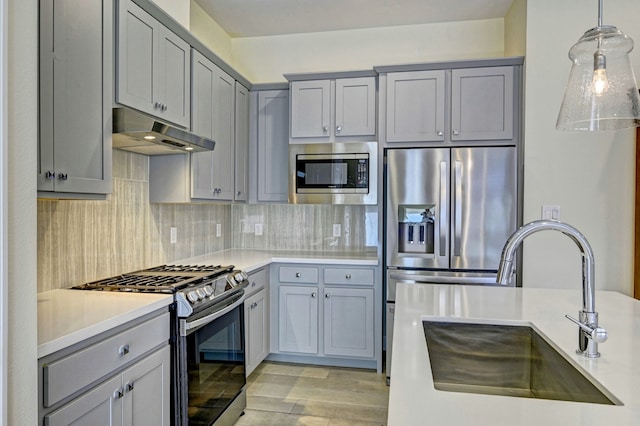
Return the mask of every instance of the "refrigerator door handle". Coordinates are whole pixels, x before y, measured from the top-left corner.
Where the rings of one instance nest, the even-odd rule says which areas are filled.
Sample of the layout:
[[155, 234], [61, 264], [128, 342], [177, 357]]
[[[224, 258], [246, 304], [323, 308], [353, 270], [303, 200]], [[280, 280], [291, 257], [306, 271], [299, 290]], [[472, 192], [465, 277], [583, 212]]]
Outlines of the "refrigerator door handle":
[[453, 250], [454, 256], [461, 256], [461, 251], [462, 213], [462, 162], [458, 161], [455, 161], [455, 178], [454, 186], [455, 184], [454, 204], [455, 202], [454, 210], [454, 233]]
[[441, 160], [440, 165], [440, 209], [438, 221], [439, 221], [439, 246], [440, 256], [446, 256], [446, 241], [447, 231], [446, 227], [447, 221], [446, 217], [447, 213], [446, 211], [447, 199], [447, 168], [448, 170], [447, 162]]

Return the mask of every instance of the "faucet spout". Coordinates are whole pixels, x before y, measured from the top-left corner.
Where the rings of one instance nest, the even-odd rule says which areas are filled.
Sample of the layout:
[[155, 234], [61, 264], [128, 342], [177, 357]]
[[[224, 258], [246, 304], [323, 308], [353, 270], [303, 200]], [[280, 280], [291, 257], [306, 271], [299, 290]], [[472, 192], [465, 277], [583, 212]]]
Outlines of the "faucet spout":
[[[579, 313], [579, 322], [587, 328], [604, 332], [604, 330], [598, 328], [598, 315], [595, 310], [594, 257], [592, 249], [589, 243], [582, 233], [572, 226], [564, 222], [549, 220], [538, 220], [526, 224], [512, 234], [507, 240], [503, 249], [497, 275], [497, 283], [505, 285], [509, 285], [514, 271], [513, 264], [516, 251], [522, 242], [530, 235], [545, 230], [551, 230], [558, 231], [567, 236], [576, 243], [581, 253], [582, 259], [582, 309]], [[588, 357], [599, 357], [597, 350], [597, 341], [605, 341], [601, 339], [593, 340], [592, 334], [581, 328], [579, 332], [579, 347], [578, 352]]]

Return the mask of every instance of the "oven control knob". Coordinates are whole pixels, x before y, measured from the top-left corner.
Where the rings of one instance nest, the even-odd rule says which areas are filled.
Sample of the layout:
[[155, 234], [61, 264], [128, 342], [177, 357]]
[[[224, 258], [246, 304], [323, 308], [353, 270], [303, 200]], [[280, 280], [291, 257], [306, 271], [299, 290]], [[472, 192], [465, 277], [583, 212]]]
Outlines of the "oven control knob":
[[190, 291], [187, 295], [188, 300], [192, 303], [194, 303], [198, 301], [199, 299], [199, 297], [196, 291]]
[[212, 295], [213, 295], [214, 292], [212, 287], [211, 285], [207, 285], [204, 287], [204, 291], [208, 297]]
[[239, 273], [235, 274], [235, 280], [239, 283], [244, 281], [245, 279], [245, 275], [244, 277], [243, 272], [237, 272]]
[[232, 275], [228, 275], [227, 277], [227, 281], [231, 287], [235, 287], [237, 284], [233, 276]]
[[199, 288], [196, 290], [195, 291], [200, 299], [203, 299], [208, 296], [203, 288]]

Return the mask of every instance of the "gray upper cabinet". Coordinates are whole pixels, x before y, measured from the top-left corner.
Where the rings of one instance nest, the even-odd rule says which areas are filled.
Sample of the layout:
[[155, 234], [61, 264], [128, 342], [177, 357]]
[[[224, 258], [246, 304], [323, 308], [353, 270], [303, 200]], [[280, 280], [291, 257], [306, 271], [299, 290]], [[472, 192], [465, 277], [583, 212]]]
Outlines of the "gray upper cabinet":
[[288, 202], [288, 178], [289, 106], [289, 90], [267, 90], [257, 92], [257, 154], [257, 163], [255, 168], [257, 175], [253, 182], [257, 182], [257, 202]]
[[291, 97], [291, 131], [290, 135], [293, 143], [305, 142], [304, 138], [314, 142], [333, 142], [348, 138], [352, 140], [375, 139], [376, 131], [376, 77], [355, 77], [321, 80], [314, 80], [292, 81], [290, 85]]
[[118, 38], [116, 88], [116, 102], [187, 128], [190, 124], [190, 46], [141, 8], [130, 0], [121, 0], [118, 12]]
[[249, 90], [236, 81], [235, 88], [235, 190], [234, 201], [239, 202], [246, 202], [248, 198], [248, 175], [249, 167], [248, 163], [249, 153]]
[[77, 0], [41, 0], [40, 5], [40, 84], [39, 88], [40, 122], [38, 164], [38, 192], [45, 197], [99, 198], [112, 191], [111, 169], [111, 149], [112, 39], [113, 4], [111, 0], [89, 2]]
[[192, 130], [195, 134], [213, 138], [216, 143], [214, 151], [191, 154], [192, 168], [192, 197], [199, 199], [221, 200], [230, 201], [234, 200], [234, 145], [235, 123], [234, 119], [235, 111], [235, 80], [198, 52], [193, 50], [193, 113]]
[[488, 68], [464, 69], [456, 69], [452, 70], [451, 140], [507, 140], [513, 138], [513, 108], [514, 96], [513, 67], [486, 67]]
[[503, 140], [513, 140], [514, 112], [514, 70], [512, 66], [494, 66], [487, 67], [413, 71], [388, 73], [386, 81], [386, 142], [445, 142]]
[[445, 107], [445, 70], [436, 70], [434, 71], [418, 71], [389, 73], [387, 77], [387, 114], [386, 118], [387, 142], [436, 141], [444, 141]]

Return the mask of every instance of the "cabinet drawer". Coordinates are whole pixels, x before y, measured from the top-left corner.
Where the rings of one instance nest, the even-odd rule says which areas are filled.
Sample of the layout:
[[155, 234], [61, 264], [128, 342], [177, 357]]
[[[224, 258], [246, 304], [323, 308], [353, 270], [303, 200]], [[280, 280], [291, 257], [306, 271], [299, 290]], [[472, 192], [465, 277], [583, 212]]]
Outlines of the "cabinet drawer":
[[325, 268], [324, 273], [324, 283], [329, 284], [363, 285], [374, 285], [374, 273], [373, 269], [362, 269], [340, 268]]
[[279, 282], [302, 283], [318, 283], [318, 268], [308, 267], [279, 267]]
[[265, 287], [266, 283], [269, 281], [268, 268], [265, 268], [260, 270], [249, 273], [249, 284], [245, 291], [247, 296], [254, 294], [260, 290]]
[[164, 343], [169, 343], [170, 321], [168, 312], [72, 354], [43, 366], [44, 396], [44, 404], [47, 408], [97, 380], [109, 374], [152, 349]]

